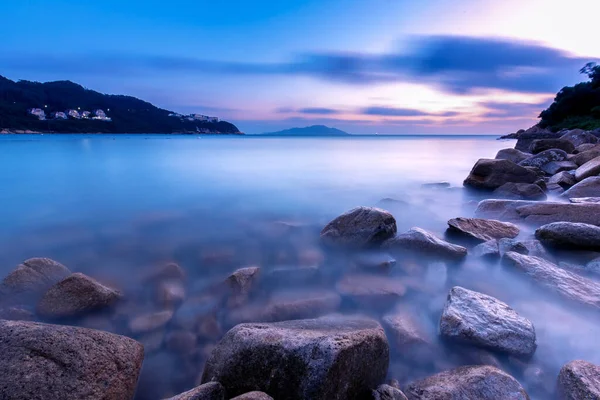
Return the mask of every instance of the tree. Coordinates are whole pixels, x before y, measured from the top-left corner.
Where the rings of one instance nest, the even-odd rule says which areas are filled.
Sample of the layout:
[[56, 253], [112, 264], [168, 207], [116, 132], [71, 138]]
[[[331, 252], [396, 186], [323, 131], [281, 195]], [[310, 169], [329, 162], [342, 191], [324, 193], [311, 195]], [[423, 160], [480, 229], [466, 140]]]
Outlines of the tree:
[[587, 75], [591, 81], [592, 87], [596, 88], [600, 87], [600, 65], [598, 65], [594, 62], [588, 62], [580, 71], [580, 73]]

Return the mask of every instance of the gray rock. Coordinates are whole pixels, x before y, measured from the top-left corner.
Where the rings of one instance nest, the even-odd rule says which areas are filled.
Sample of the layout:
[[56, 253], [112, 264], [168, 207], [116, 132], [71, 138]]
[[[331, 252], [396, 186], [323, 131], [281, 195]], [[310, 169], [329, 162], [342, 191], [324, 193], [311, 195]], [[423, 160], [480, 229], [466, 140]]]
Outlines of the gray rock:
[[[562, 161], [567, 160], [567, 154], [565, 151], [558, 149], [549, 149], [541, 152], [525, 160], [521, 161], [518, 165], [520, 166], [527, 167], [525, 166], [540, 168], [549, 163], [555, 161]], [[531, 181], [527, 183], [532, 183]]]
[[474, 247], [471, 252], [473, 256], [478, 257], [493, 259], [499, 258], [500, 255], [499, 250], [498, 240], [490, 240], [480, 244]]
[[508, 149], [503, 149], [497, 152], [495, 159], [503, 159], [511, 161], [516, 164], [532, 156], [531, 154], [512, 148], [506, 148]]
[[575, 155], [571, 159], [571, 161], [575, 162], [576, 164], [580, 166], [595, 158], [600, 156], [600, 145], [597, 144], [592, 148]]
[[535, 234], [538, 239], [549, 246], [575, 249], [581, 249], [600, 250], [600, 227], [593, 225], [581, 223], [559, 222], [548, 224], [537, 229]]
[[575, 179], [574, 174], [564, 171], [562, 171], [552, 176], [548, 181], [549, 186], [554, 184], [560, 186], [564, 189], [567, 189], [576, 184], [577, 182]]
[[573, 198], [592, 197], [600, 196], [600, 176], [593, 176], [582, 180], [573, 186], [561, 195], [561, 197], [569, 198]]
[[12, 302], [28, 301], [37, 297], [43, 293], [51, 286], [70, 275], [71, 271], [63, 265], [55, 261], [48, 258], [32, 258], [25, 261], [9, 274], [3, 280], [0, 284], [0, 300]]
[[529, 397], [523, 388], [516, 379], [497, 368], [492, 366], [465, 366], [437, 374], [419, 381], [414, 382], [405, 387], [404, 392], [409, 400], [529, 400]]
[[407, 400], [407, 399], [403, 392], [399, 389], [386, 384], [381, 384], [377, 389], [372, 391], [372, 400]]
[[406, 233], [401, 234], [383, 243], [382, 247], [391, 251], [410, 252], [434, 258], [439, 258], [449, 260], [460, 260], [467, 256], [467, 248], [449, 243], [418, 227], [413, 227]]
[[521, 316], [506, 304], [492, 297], [457, 286], [450, 290], [440, 322], [440, 333], [444, 338], [461, 343], [468, 344], [516, 356], [531, 357], [535, 351], [537, 346], [534, 326], [529, 320]]
[[201, 382], [217, 381], [223, 384], [229, 396], [236, 396], [252, 390], [260, 390], [277, 399], [360, 399], [385, 379], [389, 361], [389, 348], [383, 328], [375, 321], [363, 318], [332, 316], [319, 319], [290, 321], [268, 324], [241, 324], [230, 330], [215, 348], [206, 363]]
[[172, 319], [174, 314], [172, 310], [163, 311], [146, 314], [141, 315], [134, 318], [129, 322], [129, 330], [134, 334], [139, 334], [151, 332], [159, 329], [165, 326]]
[[507, 160], [480, 159], [474, 166], [469, 175], [465, 180], [463, 184], [465, 186], [477, 189], [494, 190], [508, 182], [521, 183], [535, 183], [539, 178], [538, 174], [534, 171], [516, 164], [511, 161]]
[[389, 254], [382, 252], [365, 252], [356, 255], [353, 259], [354, 265], [358, 268], [362, 270], [373, 272], [385, 272], [391, 270], [396, 264], [396, 259]]
[[40, 399], [49, 400], [93, 400], [97, 399], [114, 400], [132, 399], [134, 394], [144, 355], [144, 350], [141, 344], [131, 339], [105, 332], [82, 328], [17, 321], [0, 321], [0, 371], [0, 398], [16, 400]]
[[508, 182], [492, 192], [495, 197], [502, 198], [522, 200], [545, 200], [547, 197], [541, 187], [536, 184]]
[[536, 125], [517, 135], [517, 143], [515, 144], [515, 148], [522, 151], [527, 151], [533, 140], [541, 139], [554, 138], [558, 138], [563, 135], [559, 133], [552, 132], [546, 129], [541, 128]]
[[325, 226], [321, 232], [321, 238], [325, 243], [344, 246], [361, 247], [369, 246], [378, 244], [394, 236], [397, 231], [396, 222], [392, 214], [382, 209], [366, 207], [358, 207], [343, 214], [336, 218]]
[[338, 291], [343, 297], [348, 298], [364, 307], [374, 308], [383, 307], [387, 307], [395, 304], [406, 292], [406, 288], [403, 282], [397, 279], [385, 276], [362, 274], [347, 275], [337, 283], [336, 287]]
[[501, 257], [508, 252], [516, 252], [521, 254], [545, 258], [550, 258], [550, 256], [540, 241], [536, 240], [528, 240], [506, 239], [500, 239], [498, 242], [499, 252]]
[[151, 269], [142, 276], [142, 282], [147, 283], [155, 283], [165, 281], [171, 281], [175, 280], [180, 281], [185, 281], [187, 276], [184, 270], [178, 264], [174, 263], [168, 263], [155, 268]]
[[226, 400], [226, 395], [225, 390], [221, 384], [217, 382], [209, 382], [190, 390], [165, 400]]
[[93, 279], [81, 273], [74, 273], [63, 280], [50, 287], [42, 297], [37, 306], [37, 313], [44, 318], [70, 318], [82, 316], [92, 312], [111, 307], [122, 297], [121, 293], [105, 286]]
[[574, 154], [582, 153], [583, 152], [593, 149], [596, 145], [597, 144], [589, 143], [585, 143], [576, 147]]
[[561, 140], [566, 140], [572, 143], [576, 147], [585, 144], [594, 144], [598, 142], [598, 138], [594, 135], [588, 132], [581, 129], [574, 129], [567, 132], [560, 137]]
[[567, 153], [573, 153], [576, 147], [571, 141], [564, 139], [537, 139], [532, 141], [529, 148], [529, 152], [533, 154], [537, 154], [547, 150], [554, 149], [559, 149], [564, 151]]
[[548, 261], [538, 257], [524, 255], [514, 252], [508, 252], [503, 257], [503, 261], [506, 266], [514, 269], [525, 274], [537, 284], [545, 289], [556, 293], [566, 299], [589, 307], [596, 310], [600, 310], [600, 283], [571, 272], [567, 271]]
[[454, 233], [458, 233], [473, 239], [483, 242], [495, 239], [508, 238], [513, 238], [519, 235], [520, 230], [515, 224], [493, 220], [474, 218], [467, 218], [459, 217], [448, 221], [449, 226], [448, 231]]
[[576, 169], [575, 173], [575, 177], [577, 181], [581, 181], [586, 178], [600, 174], [600, 156], [587, 162]]
[[232, 400], [274, 400], [272, 397], [263, 392], [257, 391], [253, 391], [236, 397], [231, 399]]
[[557, 386], [558, 398], [561, 400], [588, 400], [600, 399], [600, 367], [594, 364], [580, 360], [574, 360], [563, 366], [559, 373], [557, 381]]
[[257, 286], [260, 275], [260, 267], [248, 267], [246, 268], [242, 268], [237, 270], [227, 278], [225, 282], [230, 291], [230, 296], [228, 300], [228, 305], [231, 307], [239, 306], [247, 302], [249, 296], [252, 290]]
[[578, 166], [574, 162], [570, 161], [553, 161], [541, 167], [542, 171], [549, 175], [554, 175], [560, 172], [567, 171], [575, 170]]

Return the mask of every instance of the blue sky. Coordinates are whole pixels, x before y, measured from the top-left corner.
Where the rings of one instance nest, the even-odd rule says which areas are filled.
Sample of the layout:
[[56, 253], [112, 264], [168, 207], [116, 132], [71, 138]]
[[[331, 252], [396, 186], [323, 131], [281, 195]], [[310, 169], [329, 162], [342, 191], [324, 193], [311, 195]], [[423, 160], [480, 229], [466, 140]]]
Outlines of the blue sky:
[[591, 31], [595, 25], [594, 0], [573, 0], [566, 2], [535, 0], [342, 0], [230, 1], [226, 2], [169, 0], [83, 2], [66, 0], [23, 0], [1, 2], [0, 74], [10, 78], [42, 81], [68, 79], [100, 92], [134, 95], [173, 111], [205, 113], [227, 119], [249, 134], [320, 123], [357, 133], [443, 134], [448, 133], [503, 133], [534, 125], [538, 112], [549, 104], [558, 89], [581, 79], [577, 71], [585, 62], [600, 59], [600, 46]]

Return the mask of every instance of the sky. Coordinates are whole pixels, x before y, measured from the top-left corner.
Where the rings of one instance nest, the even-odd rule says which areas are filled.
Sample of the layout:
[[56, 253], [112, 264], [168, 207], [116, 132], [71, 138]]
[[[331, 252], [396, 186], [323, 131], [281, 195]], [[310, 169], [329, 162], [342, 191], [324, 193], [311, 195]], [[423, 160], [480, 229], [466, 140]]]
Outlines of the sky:
[[70, 80], [102, 93], [133, 95], [170, 111], [218, 116], [250, 134], [323, 123], [356, 134], [504, 134], [534, 125], [540, 111], [549, 105], [558, 89], [585, 79], [577, 72], [585, 63], [600, 60], [600, 43], [595, 32], [599, 7], [596, 0], [237, 0], [224, 1], [186, 0], [106, 0], [99, 2], [64, 0], [13, 0], [0, 2], [0, 39], [0, 76], [36, 81]]

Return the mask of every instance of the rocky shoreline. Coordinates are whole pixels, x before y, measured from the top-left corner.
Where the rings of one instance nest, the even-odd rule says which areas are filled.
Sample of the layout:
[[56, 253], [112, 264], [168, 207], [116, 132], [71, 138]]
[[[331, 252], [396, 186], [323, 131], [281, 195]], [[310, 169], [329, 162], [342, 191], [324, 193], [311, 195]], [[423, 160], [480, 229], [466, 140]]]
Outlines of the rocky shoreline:
[[[49, 258], [31, 258], [14, 268], [0, 283], [0, 398], [5, 399], [263, 399], [400, 399], [418, 400], [449, 399], [600, 399], [600, 367], [584, 360], [572, 360], [555, 372], [536, 356], [545, 344], [539, 340], [540, 330], [521, 308], [486, 286], [466, 287], [452, 283], [467, 263], [489, 267], [490, 259], [521, 282], [548, 296], [595, 316], [600, 307], [600, 176], [600, 141], [594, 133], [574, 129], [553, 137], [519, 137], [515, 149], [502, 149], [495, 158], [478, 160], [463, 185], [483, 198], [470, 215], [459, 215], [449, 220], [445, 238], [418, 227], [398, 233], [396, 215], [380, 208], [358, 207], [317, 228], [278, 223], [274, 236], [284, 237], [299, 248], [293, 266], [241, 265], [202, 284], [193, 278], [197, 268], [206, 268], [212, 260], [201, 266], [170, 263], [149, 267], [135, 279], [135, 288], [122, 287], [99, 276], [89, 276]], [[430, 274], [443, 276], [444, 286], [432, 287], [425, 283]], [[441, 308], [431, 301], [443, 296]], [[302, 243], [319, 243], [307, 250]], [[433, 332], [426, 321], [435, 320]]]

